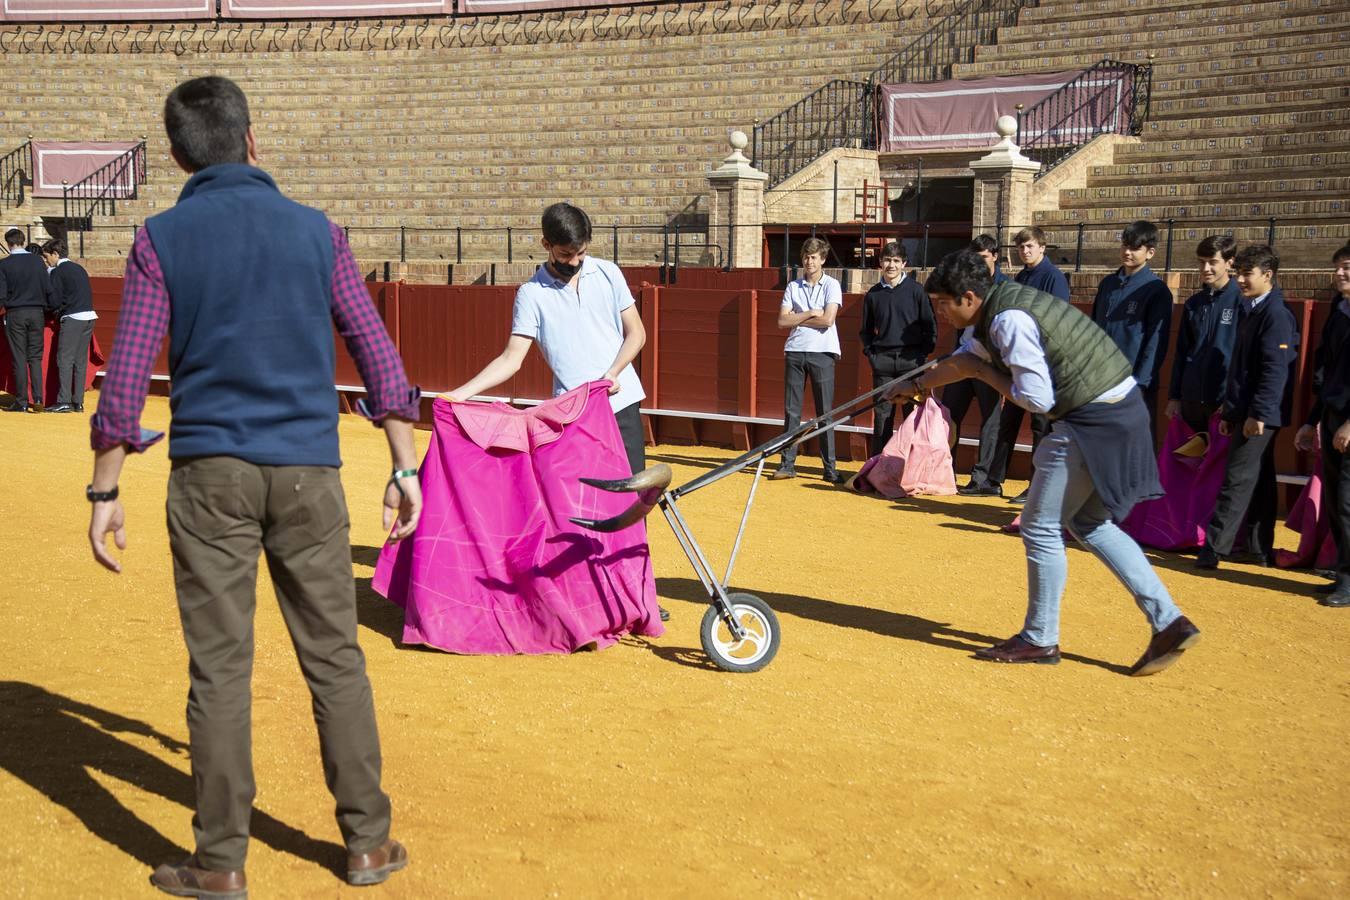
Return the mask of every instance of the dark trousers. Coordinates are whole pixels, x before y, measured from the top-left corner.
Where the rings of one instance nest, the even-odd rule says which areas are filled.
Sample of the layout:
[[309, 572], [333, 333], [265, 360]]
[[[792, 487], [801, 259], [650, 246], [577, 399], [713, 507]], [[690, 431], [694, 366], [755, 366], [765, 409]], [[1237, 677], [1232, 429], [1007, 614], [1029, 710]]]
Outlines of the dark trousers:
[[634, 403], [615, 412], [615, 417], [618, 425], [631, 471], [634, 475], [645, 468], [645, 436], [640, 411], [640, 403]]
[[1240, 422], [1233, 425], [1234, 433], [1230, 441], [1224, 479], [1211, 520], [1206, 529], [1206, 545], [1220, 555], [1230, 554], [1245, 518], [1247, 530], [1247, 550], [1267, 555], [1272, 552], [1278, 501], [1276, 476], [1273, 459], [1275, 440], [1280, 428], [1267, 426], [1261, 435], [1250, 437], [1243, 436]]
[[[790, 431], [800, 426], [805, 382], [809, 374], [816, 415], [821, 415], [830, 410], [833, 406], [835, 357], [829, 353], [789, 351], [785, 353], [785, 430]], [[827, 475], [836, 472], [835, 451], [835, 432], [831, 430], [818, 437], [824, 471]], [[781, 467], [786, 470], [794, 470], [798, 447], [794, 445], [784, 450]]]
[[[1005, 399], [1001, 406], [995, 450], [989, 468], [988, 484], [1001, 486], [1006, 477], [1012, 454], [1025, 416], [1027, 411], [1010, 400]], [[1031, 414], [1032, 446], [1033, 457], [1042, 439], [1050, 430], [1050, 422], [1047, 416], [1040, 414]]]
[[96, 321], [65, 318], [61, 320], [57, 355], [59, 382], [58, 404], [82, 404], [85, 387], [89, 346]]
[[1208, 432], [1209, 421], [1217, 410], [1219, 406], [1192, 401], [1182, 400], [1180, 414], [1184, 422], [1195, 432]]
[[13, 364], [16, 397], [19, 404], [29, 403], [29, 389], [31, 384], [33, 403], [41, 405], [43, 401], [44, 380], [42, 369], [43, 358], [45, 313], [41, 307], [22, 307], [6, 311], [5, 330]]
[[970, 474], [970, 484], [981, 488], [990, 484], [989, 476], [997, 443], [1000, 424], [999, 402], [1002, 396], [993, 387], [978, 379], [971, 378], [950, 384], [942, 389], [942, 401], [951, 414], [954, 425], [959, 433], [960, 425], [973, 401], [978, 403], [981, 419], [980, 435], [976, 463]]
[[1157, 440], [1158, 386], [1156, 383], [1146, 388], [1140, 388], [1147, 411], [1153, 449], [1157, 451], [1158, 445]]
[[349, 853], [371, 852], [388, 838], [391, 803], [380, 787], [381, 757], [372, 696], [357, 638], [357, 621], [346, 504], [337, 469], [329, 467], [257, 466], [230, 456], [174, 461], [168, 489], [167, 518], [181, 622], [190, 660], [187, 717], [196, 803], [193, 827], [199, 864], [211, 870], [244, 869], [252, 803], [256, 792], [251, 755], [251, 679], [254, 651], [255, 588], [259, 551], [264, 552], [283, 616], [311, 695], [326, 783], [336, 801], [337, 822]]
[[[873, 388], [878, 387], [922, 365], [925, 359], [899, 351], [875, 353], [867, 356], [873, 371]], [[871, 455], [878, 455], [894, 433], [896, 405], [888, 400], [883, 400], [874, 410], [873, 432], [871, 442]], [[912, 411], [914, 404], [908, 401], [903, 403], [900, 411], [902, 420]]]
[[1322, 462], [1322, 503], [1328, 514], [1331, 533], [1337, 549], [1337, 577], [1339, 582], [1350, 583], [1350, 455], [1336, 451], [1332, 445], [1332, 438], [1336, 431], [1346, 420], [1338, 415], [1328, 413], [1323, 418], [1321, 426]]

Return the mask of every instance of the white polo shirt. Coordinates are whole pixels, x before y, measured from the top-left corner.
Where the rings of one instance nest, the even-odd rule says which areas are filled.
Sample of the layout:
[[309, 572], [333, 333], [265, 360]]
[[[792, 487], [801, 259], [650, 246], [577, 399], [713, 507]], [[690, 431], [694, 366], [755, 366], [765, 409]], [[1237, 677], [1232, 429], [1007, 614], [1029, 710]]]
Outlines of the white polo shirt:
[[[602, 377], [613, 362], [623, 341], [622, 312], [636, 303], [619, 268], [613, 263], [587, 255], [574, 285], [570, 285], [554, 276], [546, 266], [541, 265], [531, 280], [519, 287], [514, 301], [512, 333], [535, 340], [554, 376], [555, 396]], [[646, 396], [634, 367], [630, 363], [618, 374], [619, 392], [608, 397], [615, 412], [644, 400]]]
[[[842, 290], [839, 282], [831, 276], [824, 273], [815, 285], [809, 285], [803, 277], [788, 284], [781, 306], [783, 312], [800, 313], [810, 310], [823, 310], [828, 304], [842, 305]], [[833, 354], [837, 359], [841, 353], [837, 329], [833, 323], [826, 329], [804, 324], [796, 326], [789, 334], [785, 346], [785, 352], [819, 352]]]

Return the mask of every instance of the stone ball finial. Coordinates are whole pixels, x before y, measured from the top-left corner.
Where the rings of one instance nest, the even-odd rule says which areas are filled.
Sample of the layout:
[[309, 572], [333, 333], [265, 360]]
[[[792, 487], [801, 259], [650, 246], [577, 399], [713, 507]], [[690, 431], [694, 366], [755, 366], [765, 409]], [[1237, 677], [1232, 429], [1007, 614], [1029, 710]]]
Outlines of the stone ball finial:
[[742, 151], [749, 145], [749, 140], [747, 136], [743, 131], [737, 130], [733, 130], [729, 135], [729, 142], [731, 147], [737, 151]]
[[1004, 115], [999, 117], [996, 123], [996, 131], [1001, 138], [1008, 139], [1012, 138], [1017, 133], [1018, 127], [1017, 119], [1010, 115]]

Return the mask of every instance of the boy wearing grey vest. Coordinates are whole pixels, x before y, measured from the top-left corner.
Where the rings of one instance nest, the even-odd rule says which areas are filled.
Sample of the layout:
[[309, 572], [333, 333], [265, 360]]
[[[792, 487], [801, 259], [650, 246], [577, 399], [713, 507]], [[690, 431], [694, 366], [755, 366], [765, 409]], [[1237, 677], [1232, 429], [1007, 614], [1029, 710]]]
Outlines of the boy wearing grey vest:
[[1024, 628], [1008, 640], [976, 653], [977, 658], [1004, 663], [1057, 663], [1060, 658], [1058, 629], [1061, 599], [1068, 575], [1062, 531], [1067, 529], [1113, 570], [1149, 621], [1153, 635], [1143, 655], [1130, 669], [1131, 676], [1151, 675], [1167, 667], [1199, 639], [1199, 630], [1180, 612], [1137, 544], [1116, 525], [1138, 501], [1161, 496], [1147, 412], [1129, 363], [1105, 332], [1078, 310], [1048, 294], [1016, 283], [995, 285], [986, 263], [975, 253], [965, 249], [944, 258], [925, 284], [938, 310], [955, 328], [974, 327], [973, 337], [956, 354], [894, 391], [897, 395], [919, 397], [927, 390], [973, 376], [995, 387], [1013, 404], [1048, 417], [1053, 427], [1035, 452], [1035, 471], [1020, 526], [1028, 563], [1029, 603]]

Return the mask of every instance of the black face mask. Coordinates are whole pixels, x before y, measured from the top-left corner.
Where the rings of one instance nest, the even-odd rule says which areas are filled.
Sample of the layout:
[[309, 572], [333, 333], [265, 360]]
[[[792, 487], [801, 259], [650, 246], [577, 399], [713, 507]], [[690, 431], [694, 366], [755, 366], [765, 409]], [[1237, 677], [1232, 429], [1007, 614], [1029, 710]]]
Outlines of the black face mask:
[[550, 264], [556, 273], [563, 278], [570, 280], [581, 270], [581, 263], [565, 263], [550, 259]]

